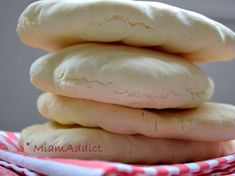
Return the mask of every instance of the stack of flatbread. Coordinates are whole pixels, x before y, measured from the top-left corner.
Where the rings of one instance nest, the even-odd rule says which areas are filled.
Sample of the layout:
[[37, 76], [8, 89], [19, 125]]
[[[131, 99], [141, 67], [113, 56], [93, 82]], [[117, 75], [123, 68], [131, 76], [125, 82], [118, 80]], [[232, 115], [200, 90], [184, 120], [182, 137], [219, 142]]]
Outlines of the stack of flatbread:
[[175, 163], [202, 160], [226, 155], [235, 152], [235, 109], [234, 105], [207, 102], [213, 95], [214, 87], [213, 80], [206, 75], [194, 62], [204, 62], [227, 61], [235, 57], [235, 34], [225, 26], [200, 14], [157, 2], [116, 0], [42, 0], [29, 5], [19, 18], [17, 32], [23, 43], [29, 46], [46, 50], [51, 53], [36, 60], [32, 65], [30, 70], [31, 82], [37, 88], [46, 92], [38, 98], [38, 109], [41, 115], [50, 121], [46, 124], [30, 126], [22, 131], [21, 140], [21, 145], [26, 153], [55, 157], [85, 159], [93, 159], [133, 163]]

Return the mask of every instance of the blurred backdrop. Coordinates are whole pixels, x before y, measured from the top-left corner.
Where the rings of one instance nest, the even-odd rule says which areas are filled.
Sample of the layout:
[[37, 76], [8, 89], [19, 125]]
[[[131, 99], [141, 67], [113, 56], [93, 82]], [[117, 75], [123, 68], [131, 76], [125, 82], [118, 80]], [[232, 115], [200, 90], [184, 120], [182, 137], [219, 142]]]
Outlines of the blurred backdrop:
[[[18, 131], [27, 126], [36, 123], [40, 123], [44, 121], [37, 112], [36, 105], [36, 100], [40, 93], [41, 92], [37, 90], [30, 84], [29, 73], [29, 69], [32, 62], [40, 56], [44, 54], [44, 52], [38, 49], [29, 48], [20, 43], [15, 31], [18, 18], [27, 5], [33, 2], [32, 0], [1, 0], [0, 3], [0, 130], [7, 130]], [[235, 31], [235, 15], [234, 10], [235, 4], [235, 0], [177, 0], [159, 0], [159, 2], [163, 2], [180, 7], [202, 13], [203, 14], [224, 24]], [[213, 63], [200, 65], [210, 77], [214, 78], [215, 84], [215, 93], [213, 101], [235, 104], [235, 61], [220, 63]]]

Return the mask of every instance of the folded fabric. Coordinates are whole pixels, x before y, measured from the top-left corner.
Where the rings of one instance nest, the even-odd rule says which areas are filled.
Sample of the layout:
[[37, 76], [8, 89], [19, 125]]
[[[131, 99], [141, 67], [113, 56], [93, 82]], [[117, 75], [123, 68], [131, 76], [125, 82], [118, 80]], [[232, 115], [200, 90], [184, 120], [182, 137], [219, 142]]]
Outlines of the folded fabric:
[[143, 166], [139, 165], [132, 165], [119, 163], [100, 161], [74, 160], [54, 158], [50, 158], [41, 156], [29, 155], [23, 153], [18, 144], [19, 134], [5, 131], [0, 131], [0, 161], [0, 165], [9, 168], [13, 170], [21, 175], [32, 176], [37, 176], [41, 174], [51, 176], [76, 176], [105, 176], [118, 175], [135, 176], [139, 175], [150, 176], [171, 176], [184, 175], [203, 175], [201, 174], [227, 175], [233, 173], [235, 170], [235, 154], [215, 159], [193, 163], [189, 163], [173, 165], [148, 165]]
[[39, 1], [32, 4], [24, 11], [19, 19], [17, 30], [18, 34], [23, 42], [30, 46], [40, 48], [51, 51], [63, 48], [75, 44], [87, 42], [119, 42], [130, 45], [139, 46], [148, 46], [168, 52], [180, 54], [193, 61], [221, 61], [231, 59], [235, 57], [235, 36], [233, 32], [221, 24], [197, 13], [189, 11], [165, 4], [157, 2], [141, 1], [111, 0], [89, 0], [83, 1], [73, 0], [67, 1], [55, 0], [53, 1]]
[[18, 174], [17, 174], [13, 171], [11, 171], [11, 170], [1, 166], [1, 163], [0, 166], [0, 175], [3, 176], [18, 176]]
[[207, 100], [213, 95], [213, 81], [208, 79], [204, 72], [197, 66], [185, 60], [181, 57], [144, 49], [118, 45], [89, 43], [72, 46], [47, 55], [40, 58], [33, 63], [30, 70], [31, 80], [34, 86], [42, 90], [71, 97], [95, 100], [96, 101], [122, 105], [140, 108], [154, 108], [158, 109], [169, 108], [188, 108], [195, 107]]
[[[3, 161], [0, 159], [0, 166], [2, 166], [2, 169], [5, 168], [3, 171], [4, 172], [8, 172], [6, 174], [6, 176], [14, 176], [14, 174], [18, 175], [19, 173], [19, 175], [32, 176], [41, 176], [41, 174], [36, 173], [38, 172], [30, 171], [29, 169], [25, 168], [23, 168], [15, 164], [9, 163], [5, 161]], [[4, 158], [3, 157], [3, 155], [1, 155], [2, 152], [5, 152], [3, 151], [1, 151], [1, 147], [0, 146], [0, 158]], [[0, 175], [3, 176], [5, 176], [3, 172], [3, 175], [0, 171]], [[10, 134], [9, 132], [8, 134]], [[17, 153], [19, 153], [18, 151]], [[7, 158], [6, 160], [8, 160]]]
[[57, 95], [50, 93], [43, 93], [38, 99], [38, 109], [42, 116], [50, 120], [56, 121], [61, 124], [70, 125], [77, 124], [86, 127], [99, 127], [110, 132], [122, 134], [140, 134], [151, 137], [181, 139], [205, 141], [223, 141], [235, 139], [235, 106], [227, 104], [213, 103], [205, 103], [199, 107], [194, 109], [175, 110], [171, 109], [165, 110], [152, 110], [132, 108], [110, 104], [97, 102], [89, 100], [71, 98]]

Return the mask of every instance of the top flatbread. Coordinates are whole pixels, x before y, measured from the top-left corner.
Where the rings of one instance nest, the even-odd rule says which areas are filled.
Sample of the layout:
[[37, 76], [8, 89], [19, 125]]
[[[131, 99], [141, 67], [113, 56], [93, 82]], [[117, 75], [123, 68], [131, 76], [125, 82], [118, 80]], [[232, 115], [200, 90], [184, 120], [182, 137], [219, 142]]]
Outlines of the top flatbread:
[[50, 51], [56, 50], [74, 44], [85, 42], [119, 42], [130, 45], [145, 47], [149, 46], [172, 53], [178, 53], [193, 61], [222, 61], [231, 59], [235, 57], [235, 35], [231, 30], [219, 23], [197, 13], [185, 10], [172, 6], [156, 2], [113, 0], [88, 0], [84, 1], [72, 0], [62, 1], [64, 0], [54, 0], [52, 1], [39, 1], [32, 4], [22, 13], [17, 27], [17, 31], [22, 41], [26, 44], [33, 47], [40, 48]]

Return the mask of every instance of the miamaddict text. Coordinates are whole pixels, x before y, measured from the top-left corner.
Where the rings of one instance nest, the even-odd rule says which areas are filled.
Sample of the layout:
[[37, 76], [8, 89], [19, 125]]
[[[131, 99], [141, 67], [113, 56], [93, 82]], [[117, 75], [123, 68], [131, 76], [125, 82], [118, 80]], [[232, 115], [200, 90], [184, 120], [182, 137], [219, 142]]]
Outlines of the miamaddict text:
[[69, 144], [65, 146], [55, 145], [49, 145], [45, 144], [39, 145], [33, 145], [33, 152], [80, 152], [84, 153], [86, 152], [91, 153], [102, 152], [102, 148], [100, 144], [95, 145], [90, 143], [87, 143], [83, 144], [77, 144], [75, 145]]

